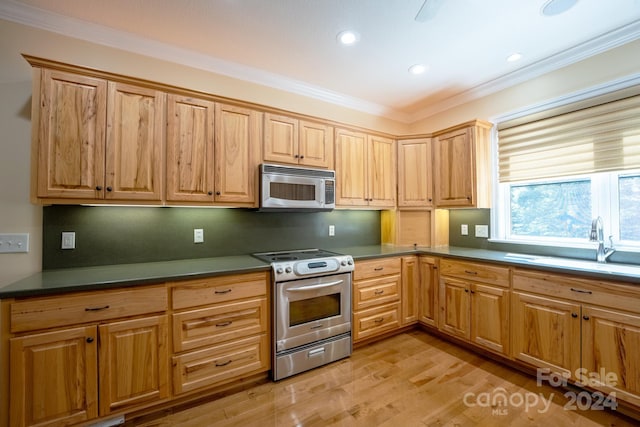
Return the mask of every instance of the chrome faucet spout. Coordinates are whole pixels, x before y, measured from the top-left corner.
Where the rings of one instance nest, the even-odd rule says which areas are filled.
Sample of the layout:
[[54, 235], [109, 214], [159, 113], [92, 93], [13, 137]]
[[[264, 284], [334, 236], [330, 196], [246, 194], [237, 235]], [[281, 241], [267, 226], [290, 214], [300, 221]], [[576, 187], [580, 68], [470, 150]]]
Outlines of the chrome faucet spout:
[[605, 247], [604, 242], [604, 229], [602, 217], [598, 216], [598, 217], [592, 220], [592, 225], [590, 233], [590, 241], [597, 242], [598, 246], [596, 253], [596, 261], [600, 263], [606, 263], [607, 258], [616, 251], [613, 247], [613, 236], [609, 236], [611, 246], [608, 248]]

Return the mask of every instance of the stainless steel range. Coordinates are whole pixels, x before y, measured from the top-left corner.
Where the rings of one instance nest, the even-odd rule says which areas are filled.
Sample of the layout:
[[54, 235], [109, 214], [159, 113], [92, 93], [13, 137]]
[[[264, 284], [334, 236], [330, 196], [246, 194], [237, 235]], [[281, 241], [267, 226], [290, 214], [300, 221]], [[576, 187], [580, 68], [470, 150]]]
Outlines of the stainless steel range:
[[273, 280], [273, 334], [274, 338], [272, 372], [273, 379], [276, 381], [349, 356], [352, 350], [351, 327], [351, 278], [354, 265], [352, 257], [318, 249], [300, 250], [253, 254], [257, 258], [271, 263]]

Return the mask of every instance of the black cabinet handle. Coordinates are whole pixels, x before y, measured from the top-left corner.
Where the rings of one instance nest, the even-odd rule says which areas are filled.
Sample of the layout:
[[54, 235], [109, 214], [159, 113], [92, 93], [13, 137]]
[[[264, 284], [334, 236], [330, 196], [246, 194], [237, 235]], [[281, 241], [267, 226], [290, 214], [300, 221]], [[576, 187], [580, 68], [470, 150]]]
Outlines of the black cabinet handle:
[[113, 191], [112, 190], [112, 188], [113, 187], [110, 186], [106, 187], [106, 190], [109, 192]]
[[577, 313], [571, 313], [571, 315], [573, 318], [577, 318], [578, 317]]
[[217, 196], [221, 195], [221, 192], [220, 191], [216, 191], [216, 195], [219, 195]]
[[222, 291], [216, 290], [213, 292], [216, 294], [226, 294], [231, 292], [233, 290], [231, 289], [228, 289], [224, 290], [220, 290]]
[[477, 275], [478, 273], [475, 271], [465, 270], [464, 272], [467, 274], [473, 275]]
[[218, 323], [214, 326], [219, 327], [225, 327], [230, 325], [234, 322], [230, 321], [226, 321], [224, 322]]
[[100, 185], [96, 186], [96, 190], [98, 191], [101, 191], [102, 190], [102, 186], [98, 186]]
[[217, 367], [222, 367], [228, 365], [233, 361], [231, 359], [225, 362], [220, 363], [216, 362], [215, 365]]
[[94, 340], [94, 338], [92, 337], [87, 337], [86, 340], [87, 343], [92, 343]]
[[583, 318], [586, 322], [587, 321], [591, 318], [587, 315], [584, 315]]
[[583, 290], [574, 288], [570, 288], [571, 291], [578, 293], [588, 294], [592, 294], [594, 292], [587, 290]]
[[213, 193], [212, 191], [208, 191], [208, 193], [206, 193], [210, 196], [214, 194]]
[[85, 308], [85, 310], [86, 312], [99, 311], [105, 310], [109, 308], [111, 306], [107, 305], [106, 306], [96, 307], [91, 307]]
[[467, 293], [470, 291], [467, 289], [464, 290], [466, 294]]

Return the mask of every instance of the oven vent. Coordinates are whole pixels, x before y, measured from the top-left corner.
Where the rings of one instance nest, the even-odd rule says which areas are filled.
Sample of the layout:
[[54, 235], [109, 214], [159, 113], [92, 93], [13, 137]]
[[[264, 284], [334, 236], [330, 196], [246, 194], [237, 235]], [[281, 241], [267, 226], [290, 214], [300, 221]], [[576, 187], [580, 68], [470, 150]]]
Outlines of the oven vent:
[[335, 178], [335, 171], [331, 170], [325, 170], [306, 168], [300, 168], [276, 165], [268, 164], [261, 164], [260, 167], [262, 173], [273, 173], [287, 175], [305, 176], [314, 177], [328, 178], [332, 179]]

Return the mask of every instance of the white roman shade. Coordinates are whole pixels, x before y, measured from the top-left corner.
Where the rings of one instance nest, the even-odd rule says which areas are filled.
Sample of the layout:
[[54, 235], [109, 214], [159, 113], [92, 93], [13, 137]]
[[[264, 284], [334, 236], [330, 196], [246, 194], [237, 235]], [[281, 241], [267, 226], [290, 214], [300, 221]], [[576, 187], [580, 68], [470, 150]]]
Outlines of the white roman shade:
[[[640, 168], [640, 94], [611, 101], [604, 97], [513, 120], [498, 125], [498, 146], [499, 178], [500, 182], [510, 182], [633, 169]], [[600, 102], [596, 105], [588, 105]]]

